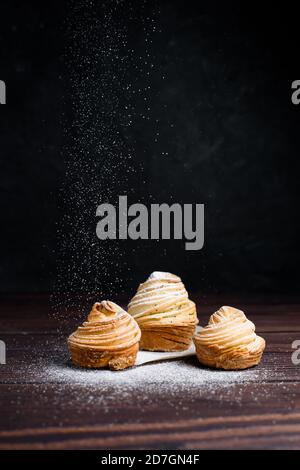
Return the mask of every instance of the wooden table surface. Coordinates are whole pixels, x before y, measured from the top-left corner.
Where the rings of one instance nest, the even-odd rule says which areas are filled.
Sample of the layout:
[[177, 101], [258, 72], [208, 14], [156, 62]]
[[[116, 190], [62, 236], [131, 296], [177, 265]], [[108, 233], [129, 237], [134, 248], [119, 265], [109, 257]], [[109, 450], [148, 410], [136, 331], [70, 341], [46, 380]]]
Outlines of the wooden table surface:
[[[122, 386], [117, 390], [101, 389], [101, 383], [97, 391], [88, 384], [77, 384], [39, 375], [39, 364], [47, 365], [47, 359], [61, 361], [61, 351], [65, 349], [64, 334], [69, 333], [67, 325], [63, 334], [57, 332], [58, 321], [50, 315], [50, 303], [47, 296], [20, 295], [1, 297], [0, 339], [7, 345], [7, 363], [0, 366], [0, 449], [208, 449], [221, 448], [245, 449], [249, 448], [300, 449], [300, 365], [294, 365], [291, 358], [293, 340], [300, 340], [300, 304], [286, 299], [274, 299], [246, 301], [233, 296], [227, 299], [207, 298], [199, 302], [198, 309], [201, 325], [205, 324], [209, 315], [222, 304], [232, 304], [243, 309], [256, 325], [257, 331], [267, 340], [267, 347], [262, 362], [257, 368], [258, 381], [234, 383], [225, 393], [212, 393], [201, 390], [191, 395], [188, 388], [168, 391], [166, 387], [146, 398], [140, 388], [133, 386], [129, 393], [123, 393]], [[101, 393], [110, 394], [113, 398], [101, 406]], [[186, 358], [190, 363], [198, 367], [194, 358]]]

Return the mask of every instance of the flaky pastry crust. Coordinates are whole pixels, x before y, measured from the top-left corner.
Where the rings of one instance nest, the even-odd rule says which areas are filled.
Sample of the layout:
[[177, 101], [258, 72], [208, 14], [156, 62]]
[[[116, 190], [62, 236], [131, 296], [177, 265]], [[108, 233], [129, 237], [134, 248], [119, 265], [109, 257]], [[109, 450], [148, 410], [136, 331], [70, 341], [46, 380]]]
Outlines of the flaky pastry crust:
[[182, 351], [188, 349], [192, 343], [192, 338], [198, 321], [197, 317], [195, 303], [188, 299], [188, 294], [180, 278], [174, 274], [161, 272], [153, 272], [147, 280], [139, 286], [137, 292], [130, 302], [128, 307], [128, 311], [135, 319], [139, 325], [142, 333], [140, 344], [140, 349], [155, 351]]
[[255, 334], [255, 326], [245, 315], [242, 311], [232, 307], [223, 306], [211, 316], [208, 325], [195, 335], [194, 340], [197, 356], [200, 362], [207, 366], [220, 369], [233, 370], [245, 369], [256, 365], [260, 362], [265, 346], [265, 339]]
[[90, 368], [99, 368], [108, 367], [114, 370], [124, 369], [135, 364], [137, 353], [139, 349], [139, 342], [141, 334], [138, 324], [131, 316], [115, 303], [108, 301], [104, 301], [94, 304], [90, 313], [86, 321], [73, 333], [68, 337], [68, 345], [72, 361], [75, 365]]

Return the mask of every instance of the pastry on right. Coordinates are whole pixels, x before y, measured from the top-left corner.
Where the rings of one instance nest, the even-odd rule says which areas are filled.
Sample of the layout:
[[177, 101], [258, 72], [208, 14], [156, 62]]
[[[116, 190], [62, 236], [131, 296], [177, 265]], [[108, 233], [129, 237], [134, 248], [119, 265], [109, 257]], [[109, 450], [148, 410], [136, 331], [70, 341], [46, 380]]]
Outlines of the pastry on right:
[[223, 306], [211, 316], [208, 325], [198, 332], [194, 337], [197, 357], [201, 364], [214, 368], [229, 370], [237, 370], [249, 368], [256, 365], [260, 362], [266, 344], [264, 339], [255, 333], [255, 326], [246, 316], [244, 312], [233, 307]]

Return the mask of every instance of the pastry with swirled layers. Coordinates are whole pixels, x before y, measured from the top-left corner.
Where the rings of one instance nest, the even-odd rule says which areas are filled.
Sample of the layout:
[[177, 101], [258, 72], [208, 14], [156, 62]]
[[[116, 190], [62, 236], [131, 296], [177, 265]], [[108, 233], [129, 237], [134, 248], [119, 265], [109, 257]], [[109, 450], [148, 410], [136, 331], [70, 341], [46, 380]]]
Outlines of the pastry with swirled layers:
[[140, 348], [145, 350], [156, 351], [182, 351], [188, 349], [192, 343], [192, 339], [198, 322], [195, 304], [188, 298], [188, 294], [180, 278], [174, 274], [162, 272], [154, 272], [150, 276], [144, 283], [140, 284], [136, 293], [130, 302], [128, 308], [128, 313], [132, 315], [139, 325], [142, 333]]
[[245, 369], [256, 365], [260, 362], [265, 346], [265, 339], [255, 334], [255, 326], [245, 315], [242, 311], [232, 307], [224, 306], [211, 316], [208, 325], [195, 335], [194, 340], [197, 356], [201, 364], [211, 367], [220, 369], [233, 370]]
[[88, 316], [87, 320], [73, 333], [68, 337], [68, 345], [72, 361], [75, 365], [90, 368], [99, 368], [108, 367], [114, 370], [124, 369], [134, 365], [139, 348], [139, 342], [141, 335], [139, 327], [135, 320], [131, 316], [115, 303], [108, 301], [103, 301], [94, 304], [91, 311]]

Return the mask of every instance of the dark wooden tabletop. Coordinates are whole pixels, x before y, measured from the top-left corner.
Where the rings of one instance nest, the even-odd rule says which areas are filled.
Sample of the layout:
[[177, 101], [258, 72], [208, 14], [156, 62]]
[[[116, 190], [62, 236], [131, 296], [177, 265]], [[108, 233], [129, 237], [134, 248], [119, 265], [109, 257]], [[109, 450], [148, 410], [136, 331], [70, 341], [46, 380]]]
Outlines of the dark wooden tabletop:
[[[1, 402], [0, 449], [172, 449], [251, 448], [300, 449], [300, 366], [292, 363], [292, 343], [300, 338], [300, 304], [287, 300], [274, 299], [245, 301], [236, 297], [221, 300], [217, 298], [199, 301], [198, 309], [201, 325], [205, 324], [209, 315], [222, 304], [230, 304], [242, 308], [256, 325], [257, 331], [267, 340], [267, 348], [253, 380], [235, 382], [223, 392], [221, 383], [216, 391], [209, 387], [197, 390], [182, 386], [171, 389], [162, 385], [161, 390], [145, 394], [144, 390], [133, 383], [129, 391], [122, 387], [122, 380], [116, 391], [114, 384], [101, 387], [101, 378], [97, 387], [88, 383], [65, 380], [47, 373], [48, 362], [63, 362], [68, 368], [65, 335], [70, 332], [65, 324], [63, 333], [57, 331], [59, 321], [50, 315], [51, 308], [47, 296], [3, 296], [1, 303], [0, 340], [5, 342], [7, 349], [7, 360], [5, 365], [0, 365], [0, 398]], [[199, 367], [194, 357], [184, 359], [190, 367]]]

